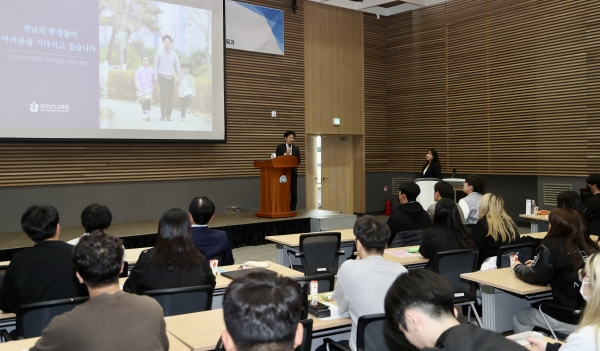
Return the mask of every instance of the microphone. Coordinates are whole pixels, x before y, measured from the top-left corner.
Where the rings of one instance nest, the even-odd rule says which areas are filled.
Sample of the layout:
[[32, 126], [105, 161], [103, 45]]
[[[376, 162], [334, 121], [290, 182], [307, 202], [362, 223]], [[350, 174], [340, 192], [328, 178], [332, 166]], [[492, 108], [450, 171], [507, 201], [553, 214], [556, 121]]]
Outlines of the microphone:
[[451, 178], [454, 178], [456, 170], [457, 169], [453, 169], [452, 171], [452, 175]]

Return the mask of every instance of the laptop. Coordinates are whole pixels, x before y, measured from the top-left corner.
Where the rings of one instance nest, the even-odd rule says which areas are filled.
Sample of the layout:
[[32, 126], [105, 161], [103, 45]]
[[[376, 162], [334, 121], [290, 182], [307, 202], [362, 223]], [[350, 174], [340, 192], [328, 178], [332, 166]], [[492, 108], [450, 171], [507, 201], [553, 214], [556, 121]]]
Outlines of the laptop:
[[262, 268], [252, 268], [248, 269], [243, 269], [231, 271], [222, 272], [221, 275], [232, 280], [246, 275], [250, 273], [255, 272], [267, 271], [266, 269]]

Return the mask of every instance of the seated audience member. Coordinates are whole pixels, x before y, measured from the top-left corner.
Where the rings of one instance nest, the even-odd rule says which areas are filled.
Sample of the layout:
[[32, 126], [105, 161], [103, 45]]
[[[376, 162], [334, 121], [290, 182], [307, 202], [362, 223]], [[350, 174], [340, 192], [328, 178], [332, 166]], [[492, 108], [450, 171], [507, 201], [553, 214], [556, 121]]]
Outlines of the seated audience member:
[[428, 269], [432, 264], [432, 259], [436, 253], [444, 251], [476, 248], [470, 234], [460, 220], [456, 203], [452, 200], [448, 199], [442, 199], [437, 202], [432, 227], [423, 232], [422, 242], [419, 248], [420, 255], [431, 260], [425, 265]]
[[36, 245], [16, 253], [8, 266], [0, 291], [0, 309], [5, 312], [15, 312], [20, 305], [83, 296], [88, 296], [85, 287], [78, 282], [76, 278], [72, 260], [73, 246], [59, 240], [60, 228], [58, 211], [52, 206], [32, 206], [21, 216], [21, 224], [23, 230]]
[[[451, 184], [444, 181], [440, 181], [435, 184], [434, 189], [434, 200], [436, 203], [443, 198], [444, 199], [449, 199], [454, 200], [454, 190]], [[435, 212], [435, 202], [428, 207], [427, 211], [431, 219], [433, 219]], [[464, 225], [465, 222], [464, 215], [460, 206], [459, 205], [458, 209], [461, 220]]]
[[593, 219], [591, 218], [600, 217], [600, 174], [590, 174], [586, 179], [587, 186], [593, 196], [589, 198], [584, 202], [583, 206], [585, 210], [585, 216], [589, 224], [589, 222]]
[[[598, 250], [598, 245], [585, 236], [585, 223], [579, 214], [572, 210], [554, 209], [549, 213], [549, 229], [548, 233], [536, 251], [536, 258], [523, 264], [517, 261], [511, 267], [519, 279], [532, 284], [551, 285], [553, 298], [551, 303], [569, 309], [583, 309], [585, 303], [579, 291], [581, 283], [579, 282], [577, 273], [579, 269], [583, 267], [585, 259], [594, 252]], [[515, 333], [530, 331], [536, 326], [546, 328], [546, 324], [540, 311], [532, 306], [519, 311], [513, 318], [513, 324]], [[546, 318], [554, 330], [562, 333], [569, 334], [573, 332], [577, 326], [560, 321], [560, 316], [551, 309], [547, 309]]]
[[392, 213], [388, 219], [387, 224], [389, 226], [391, 235], [388, 244], [391, 244], [395, 236], [400, 232], [428, 228], [431, 224], [431, 219], [427, 213], [420, 204], [416, 200], [420, 193], [420, 188], [415, 182], [402, 182], [399, 187], [399, 195], [398, 195], [400, 204], [396, 210]]
[[165, 289], [206, 285], [215, 286], [216, 282], [208, 261], [205, 257], [194, 245], [189, 217], [182, 209], [174, 208], [164, 212], [159, 222], [157, 242], [155, 247], [142, 252], [124, 285], [123, 290], [131, 293], [142, 294], [148, 290]]
[[454, 292], [445, 278], [433, 272], [421, 269], [422, 270], [412, 270], [405, 274], [400, 275], [391, 286], [385, 298], [385, 310], [386, 318], [392, 328], [396, 328], [403, 332], [408, 341], [420, 350], [474, 351], [520, 351], [525, 350], [522, 346], [503, 337], [499, 334], [481, 328], [469, 323], [460, 324], [457, 319], [457, 312], [454, 306]]
[[272, 272], [255, 272], [233, 280], [226, 290], [223, 301], [223, 312], [226, 329], [222, 334], [223, 345], [226, 351], [245, 350], [291, 351], [302, 344], [304, 331], [300, 320], [302, 308], [302, 298], [298, 285], [289, 278], [278, 276]]
[[90, 300], [59, 316], [54, 317], [35, 345], [30, 351], [45, 351], [56, 350], [64, 351], [145, 350], [169, 350], [169, 343], [166, 333], [166, 326], [161, 307], [155, 300], [149, 297], [130, 294], [119, 290], [119, 275], [123, 268], [123, 252], [121, 240], [100, 231], [83, 237], [75, 247], [73, 258], [78, 280], [86, 285], [89, 291]]
[[467, 196], [459, 200], [459, 206], [461, 207], [465, 220], [466, 224], [475, 224], [479, 218], [478, 214], [479, 204], [480, 201], [485, 188], [485, 181], [480, 177], [476, 175], [470, 175], [466, 177], [463, 188], [463, 190], [467, 195]]
[[[92, 232], [97, 230], [102, 231], [110, 227], [112, 219], [112, 214], [107, 206], [96, 203], [93, 203], [84, 209], [81, 214], [81, 223], [85, 230], [85, 233], [82, 235], [87, 235]], [[80, 238], [76, 238], [67, 242], [68, 244], [75, 245], [77, 244]]]
[[213, 259], [219, 259], [218, 265], [222, 266], [235, 264], [229, 240], [227, 234], [223, 231], [208, 228], [208, 224], [214, 217], [215, 207], [212, 201], [205, 197], [195, 197], [189, 205], [189, 215], [192, 225], [193, 240], [196, 247], [205, 255], [208, 260]]
[[479, 268], [484, 260], [490, 257], [496, 257], [501, 246], [509, 245], [518, 243], [520, 238], [516, 225], [509, 215], [505, 212], [503, 198], [494, 193], [488, 193], [483, 196], [480, 202], [479, 213], [480, 218], [473, 229], [473, 240], [476, 246], [479, 250], [478, 263]]
[[526, 346], [529, 350], [540, 351], [570, 351], [599, 350], [600, 332], [600, 280], [600, 253], [594, 253], [587, 261], [585, 269], [579, 270], [578, 279], [582, 282], [580, 292], [583, 298], [587, 303], [580, 322], [576, 330], [566, 339], [566, 344], [552, 343], [548, 344], [546, 341], [537, 339], [527, 339], [532, 346]]
[[[388, 261], [383, 258], [383, 254], [388, 242], [390, 234], [389, 230], [384, 221], [371, 216], [367, 215], [358, 219], [355, 223], [353, 231], [356, 238], [356, 245], [359, 259], [345, 261], [339, 269], [333, 294], [333, 298], [337, 302], [340, 314], [348, 311], [352, 321], [350, 340], [346, 341], [352, 351], [356, 351], [356, 343], [357, 323], [360, 316], [378, 313], [383, 313], [383, 303], [385, 295], [389, 287], [398, 275], [407, 272], [406, 268], [400, 264]], [[324, 346], [318, 348], [324, 350]]]

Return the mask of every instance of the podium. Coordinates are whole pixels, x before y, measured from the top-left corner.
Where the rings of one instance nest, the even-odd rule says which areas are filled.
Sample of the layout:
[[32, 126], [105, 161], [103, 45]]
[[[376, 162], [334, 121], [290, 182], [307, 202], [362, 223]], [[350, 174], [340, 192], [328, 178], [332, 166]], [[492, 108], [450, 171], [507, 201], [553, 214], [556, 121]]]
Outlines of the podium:
[[296, 211], [290, 211], [291, 185], [291, 168], [298, 166], [298, 160], [296, 156], [289, 155], [276, 157], [266, 161], [254, 161], [254, 168], [260, 168], [260, 179], [261, 183], [260, 190], [260, 211], [254, 214], [259, 217], [274, 218], [292, 217], [296, 215]]

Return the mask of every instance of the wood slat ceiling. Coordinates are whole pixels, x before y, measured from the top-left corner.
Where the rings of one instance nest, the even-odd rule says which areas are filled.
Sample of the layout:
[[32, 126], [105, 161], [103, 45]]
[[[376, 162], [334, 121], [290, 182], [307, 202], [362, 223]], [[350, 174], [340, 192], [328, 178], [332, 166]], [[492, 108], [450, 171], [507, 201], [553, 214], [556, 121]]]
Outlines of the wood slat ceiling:
[[445, 173], [455, 168], [461, 173], [583, 176], [599, 170], [597, 159], [600, 148], [600, 3], [580, 1], [455, 0], [446, 3], [401, 14], [384, 19], [387, 45], [387, 97], [389, 136], [397, 140], [388, 162], [388, 171], [419, 171], [427, 148], [433, 147], [439, 151]]
[[[258, 170], [253, 168], [252, 160], [268, 158], [275, 150], [276, 145], [283, 142], [283, 134], [288, 128], [297, 132], [296, 140], [304, 155], [304, 72], [303, 3], [299, 1], [296, 15], [292, 12], [287, 3], [283, 4], [277, 0], [245, 0], [245, 2], [284, 10], [285, 24], [285, 56], [272, 55], [227, 49], [226, 56], [227, 73], [226, 78], [227, 100], [227, 144], [216, 144], [187, 142], [181, 143], [99, 142], [0, 142], [0, 186], [13, 186], [168, 180], [259, 176]], [[277, 111], [277, 118], [270, 118], [272, 110]], [[299, 173], [304, 173], [304, 164], [299, 167]]]

